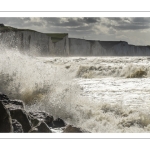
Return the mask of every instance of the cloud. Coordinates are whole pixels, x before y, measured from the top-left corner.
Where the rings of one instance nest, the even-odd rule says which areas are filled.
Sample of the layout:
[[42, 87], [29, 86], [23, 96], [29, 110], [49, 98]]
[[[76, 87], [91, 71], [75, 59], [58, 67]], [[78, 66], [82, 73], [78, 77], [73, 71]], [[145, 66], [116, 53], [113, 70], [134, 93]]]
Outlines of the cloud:
[[[135, 17], [137, 18], [108, 18], [108, 22], [103, 24], [104, 25], [108, 26], [106, 27], [111, 27], [117, 30], [141, 30], [150, 29], [150, 18], [146, 18], [142, 17], [143, 18], [139, 17]], [[111, 22], [112, 21], [114, 22]]]
[[38, 17], [34, 18], [30, 17], [1, 17], [0, 19], [0, 23], [4, 23], [5, 25], [14, 27], [19, 28], [30, 29], [45, 33], [52, 33], [56, 32], [69, 33], [69, 37], [83, 38], [83, 36], [89, 39], [94, 40], [92, 39], [99, 40], [122, 40], [126, 39], [128, 43], [132, 42], [134, 44], [142, 43], [146, 45], [150, 45], [149, 42], [150, 34], [149, 36], [150, 30], [150, 17], [135, 17], [137, 18], [131, 17], [79, 17]]

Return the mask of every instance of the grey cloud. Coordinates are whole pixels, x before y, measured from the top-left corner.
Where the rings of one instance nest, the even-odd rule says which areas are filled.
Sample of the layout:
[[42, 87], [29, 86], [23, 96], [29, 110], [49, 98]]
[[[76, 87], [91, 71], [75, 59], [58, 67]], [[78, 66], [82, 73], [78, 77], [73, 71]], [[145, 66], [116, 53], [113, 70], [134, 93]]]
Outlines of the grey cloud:
[[136, 30], [145, 29], [149, 29], [150, 27], [149, 25], [136, 25], [138, 26], [134, 25], [124, 25], [120, 26], [113, 26], [114, 29], [119, 30]]
[[[118, 30], [139, 30], [144, 29], [142, 30], [147, 29], [149, 29], [150, 27], [150, 18], [145, 18], [138, 17], [134, 18], [108, 18], [107, 17], [108, 21], [107, 23], [102, 23], [103, 25], [109, 28], [110, 28], [110, 27], [115, 29]], [[111, 21], [111, 20], [115, 21], [115, 22], [117, 25], [112, 24]]]
[[150, 21], [150, 18], [146, 17], [135, 17], [137, 18], [132, 18], [132, 22], [135, 23], [145, 23], [143, 24], [148, 23], [149, 25]]
[[82, 19], [87, 23], [95, 23], [100, 22], [101, 19], [99, 18], [90, 17], [86, 17]]
[[72, 28], [70, 27], [80, 26], [84, 26], [86, 24], [92, 24], [96, 23], [100, 21], [100, 18], [88, 17], [81, 18], [80, 16], [80, 18], [76, 18], [72, 17], [73, 18], [68, 17], [66, 18], [64, 18], [66, 19], [62, 21], [62, 18], [41, 18], [44, 20], [51, 24], [51, 25], [56, 26], [66, 26]]
[[107, 17], [107, 19], [115, 21], [121, 21], [122, 19], [123, 18], [115, 17]]

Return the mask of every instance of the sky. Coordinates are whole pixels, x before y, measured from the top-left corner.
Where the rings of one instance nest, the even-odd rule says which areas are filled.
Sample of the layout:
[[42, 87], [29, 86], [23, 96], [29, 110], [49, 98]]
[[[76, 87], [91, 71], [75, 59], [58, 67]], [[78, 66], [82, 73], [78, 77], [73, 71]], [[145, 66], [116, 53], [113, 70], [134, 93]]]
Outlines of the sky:
[[35, 30], [44, 33], [68, 33], [70, 38], [77, 38], [90, 40], [111, 41], [125, 41], [129, 43], [129, 44], [140, 45], [150, 45], [150, 17], [60, 17], [62, 18], [54, 17], [34, 17], [36, 18], [30, 17], [0, 17], [0, 23], [2, 23], [7, 26], [10, 26], [18, 28], [29, 29]]

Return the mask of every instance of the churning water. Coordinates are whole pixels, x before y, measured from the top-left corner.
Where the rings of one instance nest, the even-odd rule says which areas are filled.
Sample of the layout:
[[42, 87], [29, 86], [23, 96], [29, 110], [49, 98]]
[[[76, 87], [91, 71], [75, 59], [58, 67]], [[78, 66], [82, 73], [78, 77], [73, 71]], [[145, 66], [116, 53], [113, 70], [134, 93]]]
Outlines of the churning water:
[[20, 54], [17, 50], [11, 50], [3, 49], [0, 53], [0, 91], [6, 94], [11, 98], [22, 99], [27, 104], [26, 108], [28, 111], [39, 110], [44, 110], [56, 117], [60, 117], [69, 123], [82, 128], [91, 132], [150, 132], [150, 116], [149, 112], [150, 108], [150, 58], [146, 57], [40, 57], [28, 56], [24, 54]]

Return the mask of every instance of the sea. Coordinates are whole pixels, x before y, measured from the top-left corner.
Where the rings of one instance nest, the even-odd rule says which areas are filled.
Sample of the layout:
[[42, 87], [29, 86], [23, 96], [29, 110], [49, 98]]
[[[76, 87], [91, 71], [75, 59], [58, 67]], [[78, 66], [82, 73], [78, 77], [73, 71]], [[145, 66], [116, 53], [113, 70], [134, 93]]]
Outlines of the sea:
[[146, 133], [150, 132], [150, 61], [150, 57], [144, 57], [140, 56], [136, 57], [115, 56], [83, 57], [42, 57], [32, 56], [20, 53], [19, 50], [14, 50], [6, 49], [0, 52], [0, 91], [8, 95], [12, 99], [20, 99], [25, 102], [27, 111], [45, 111], [57, 118], [57, 117], [62, 118], [65, 122], [81, 128], [92, 133]]

